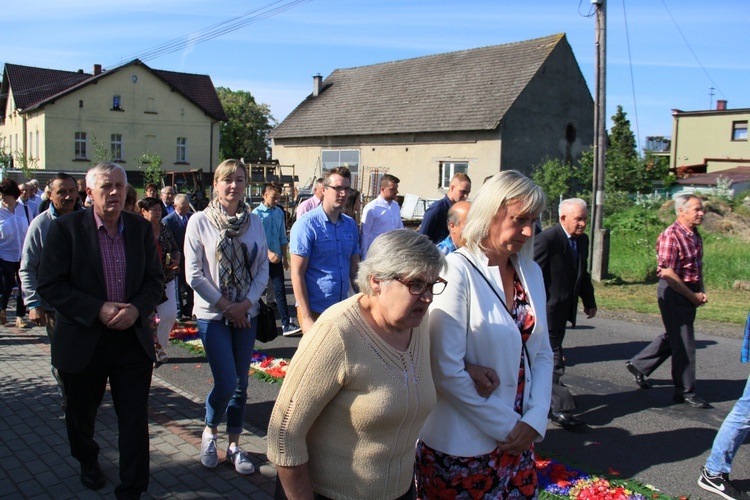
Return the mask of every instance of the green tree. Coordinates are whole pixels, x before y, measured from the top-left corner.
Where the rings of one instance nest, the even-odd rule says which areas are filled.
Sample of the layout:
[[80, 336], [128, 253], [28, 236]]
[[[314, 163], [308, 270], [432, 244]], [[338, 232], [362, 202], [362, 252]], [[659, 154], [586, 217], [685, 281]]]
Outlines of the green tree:
[[561, 199], [580, 196], [585, 190], [584, 186], [591, 185], [591, 164], [588, 160], [585, 153], [579, 165], [571, 165], [559, 159], [547, 159], [535, 167], [532, 176], [532, 180], [543, 189], [547, 197], [547, 208], [543, 218], [549, 223], [554, 223], [557, 219], [557, 208]]
[[162, 159], [158, 153], [147, 153], [135, 158], [136, 165], [138, 169], [143, 171], [144, 184], [153, 183], [158, 186], [163, 180], [165, 173], [164, 169], [162, 167]]
[[618, 104], [616, 113], [612, 118], [613, 124], [609, 134], [609, 144], [607, 153], [619, 158], [629, 160], [638, 159], [638, 154], [635, 137], [631, 129], [630, 121], [626, 118], [627, 114], [623, 110], [622, 106]]
[[221, 159], [236, 158], [244, 158], [248, 161], [264, 160], [269, 159], [269, 150], [268, 135], [275, 125], [276, 121], [271, 114], [269, 106], [265, 104], [258, 104], [250, 92], [240, 90], [235, 92], [228, 88], [217, 87], [217, 93], [229, 121], [220, 124], [221, 138], [219, 148]]

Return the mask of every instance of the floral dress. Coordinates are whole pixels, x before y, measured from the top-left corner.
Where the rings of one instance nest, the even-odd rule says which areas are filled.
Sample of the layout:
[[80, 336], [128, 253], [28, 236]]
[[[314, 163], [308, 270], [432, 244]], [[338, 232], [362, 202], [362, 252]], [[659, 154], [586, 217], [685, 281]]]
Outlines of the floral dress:
[[[417, 447], [416, 480], [417, 486], [417, 498], [422, 500], [443, 499], [495, 499], [522, 498], [531, 499], [536, 498], [537, 478], [533, 443], [531, 448], [516, 456], [509, 455], [496, 449], [488, 454], [475, 457], [459, 457], [443, 453], [431, 448], [420, 441]], [[525, 379], [525, 365], [526, 351], [525, 344], [535, 325], [535, 316], [518, 275], [514, 273], [514, 299], [511, 314], [516, 324], [524, 346], [521, 352], [517, 391], [514, 403], [514, 409], [518, 414], [522, 414]]]

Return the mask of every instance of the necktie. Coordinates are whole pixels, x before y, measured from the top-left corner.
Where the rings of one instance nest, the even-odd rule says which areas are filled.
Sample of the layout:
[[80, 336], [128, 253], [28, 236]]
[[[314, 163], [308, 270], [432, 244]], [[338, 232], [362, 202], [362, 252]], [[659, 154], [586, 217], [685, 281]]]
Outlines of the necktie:
[[27, 204], [24, 203], [23, 206], [24, 206], [25, 214], [27, 219], [27, 223], [30, 223], [30, 217], [28, 208]]
[[578, 264], [578, 257], [579, 253], [578, 252], [577, 243], [576, 239], [572, 238], [569, 239], [571, 248], [572, 249], [575, 263]]

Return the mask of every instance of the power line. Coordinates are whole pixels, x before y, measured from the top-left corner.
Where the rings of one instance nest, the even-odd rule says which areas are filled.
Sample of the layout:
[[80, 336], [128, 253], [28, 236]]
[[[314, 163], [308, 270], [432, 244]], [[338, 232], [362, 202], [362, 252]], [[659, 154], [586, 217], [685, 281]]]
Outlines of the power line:
[[633, 101], [635, 125], [636, 129], [636, 146], [638, 149], [640, 134], [639, 129], [635, 87], [633, 67], [632, 61], [627, 18], [625, 6], [625, 0], [622, 0], [623, 8], [623, 15], [625, 30], [626, 43], [629, 65], [631, 86]]
[[664, 7], [678, 32], [701, 69], [714, 87], [721, 94], [726, 98], [724, 94], [718, 86], [713, 80], [699, 59], [684, 35], [671, 13], [664, 0], [661, 1]]
[[251, 24], [277, 15], [312, 0], [276, 0], [266, 5], [183, 36], [163, 43], [143, 52], [134, 54], [122, 59], [119, 63], [103, 66], [107, 67], [115, 67], [122, 63], [137, 59], [145, 62], [169, 54], [183, 50], [188, 47], [202, 43], [232, 32]]

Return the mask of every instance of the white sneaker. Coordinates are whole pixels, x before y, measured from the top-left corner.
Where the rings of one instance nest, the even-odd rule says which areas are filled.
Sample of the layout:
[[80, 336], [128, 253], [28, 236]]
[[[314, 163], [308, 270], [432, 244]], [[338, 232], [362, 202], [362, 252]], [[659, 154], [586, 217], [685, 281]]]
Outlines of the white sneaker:
[[216, 438], [213, 438], [204, 433], [202, 437], [200, 460], [203, 465], [208, 468], [215, 468], [218, 464], [219, 460], [217, 450]]
[[243, 475], [248, 475], [255, 472], [255, 468], [249, 458], [249, 453], [238, 447], [234, 453], [232, 453], [231, 448], [227, 450], [227, 459], [234, 464], [236, 472]]

